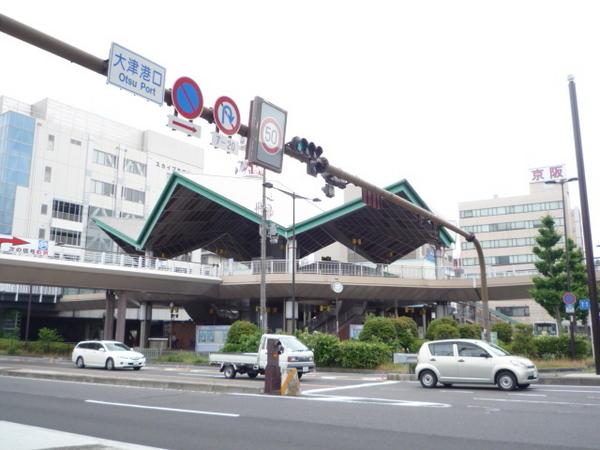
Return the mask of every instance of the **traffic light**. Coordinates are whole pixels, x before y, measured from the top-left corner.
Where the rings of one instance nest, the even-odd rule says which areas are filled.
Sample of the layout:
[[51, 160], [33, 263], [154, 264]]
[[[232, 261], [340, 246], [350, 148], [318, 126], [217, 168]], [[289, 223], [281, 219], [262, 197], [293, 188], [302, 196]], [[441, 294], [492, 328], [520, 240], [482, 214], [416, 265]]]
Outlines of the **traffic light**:
[[307, 174], [314, 176], [325, 171], [326, 166], [319, 160], [323, 152], [323, 148], [313, 142], [309, 142], [307, 139], [296, 136], [292, 140], [288, 145], [296, 155], [300, 156], [300, 159], [307, 164]]

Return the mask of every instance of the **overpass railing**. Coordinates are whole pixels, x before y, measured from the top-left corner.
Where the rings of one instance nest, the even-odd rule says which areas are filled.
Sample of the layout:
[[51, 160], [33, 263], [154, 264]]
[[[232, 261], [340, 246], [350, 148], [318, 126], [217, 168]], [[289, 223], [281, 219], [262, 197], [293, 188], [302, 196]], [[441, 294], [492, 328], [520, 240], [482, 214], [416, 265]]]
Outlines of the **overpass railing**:
[[43, 259], [70, 262], [77, 262], [124, 268], [129, 268], [137, 270], [154, 270], [191, 275], [219, 277], [220, 273], [218, 265], [204, 264], [194, 262], [126, 254], [85, 250], [76, 248], [54, 253], [2, 251], [1, 254], [13, 255], [25, 258], [37, 260]]

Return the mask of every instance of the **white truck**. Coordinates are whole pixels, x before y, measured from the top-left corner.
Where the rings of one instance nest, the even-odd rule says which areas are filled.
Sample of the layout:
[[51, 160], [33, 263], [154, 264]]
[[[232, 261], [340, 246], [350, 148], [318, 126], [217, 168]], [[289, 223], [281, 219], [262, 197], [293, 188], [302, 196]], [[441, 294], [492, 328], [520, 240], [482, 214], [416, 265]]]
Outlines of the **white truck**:
[[303, 374], [315, 371], [314, 355], [312, 351], [308, 348], [295, 337], [290, 335], [270, 334], [264, 334], [261, 339], [257, 353], [209, 353], [209, 365], [218, 365], [226, 378], [235, 378], [237, 373], [246, 374], [251, 378], [255, 378], [259, 374], [264, 375], [267, 362], [267, 339], [275, 339], [279, 341], [281, 345], [281, 353], [279, 356], [279, 364], [281, 369], [296, 368], [298, 372], [298, 378], [301, 378]]

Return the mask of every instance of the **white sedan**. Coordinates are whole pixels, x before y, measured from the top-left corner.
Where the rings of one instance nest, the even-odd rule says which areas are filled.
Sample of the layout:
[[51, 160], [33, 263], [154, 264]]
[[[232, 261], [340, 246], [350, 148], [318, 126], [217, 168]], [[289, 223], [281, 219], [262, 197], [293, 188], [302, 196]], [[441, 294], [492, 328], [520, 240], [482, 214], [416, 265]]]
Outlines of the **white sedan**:
[[77, 344], [72, 353], [72, 360], [78, 368], [91, 367], [103, 367], [110, 371], [119, 368], [132, 368], [139, 371], [145, 364], [146, 360], [143, 354], [134, 351], [123, 343], [116, 341], [100, 340], [94, 341], [83, 341]]

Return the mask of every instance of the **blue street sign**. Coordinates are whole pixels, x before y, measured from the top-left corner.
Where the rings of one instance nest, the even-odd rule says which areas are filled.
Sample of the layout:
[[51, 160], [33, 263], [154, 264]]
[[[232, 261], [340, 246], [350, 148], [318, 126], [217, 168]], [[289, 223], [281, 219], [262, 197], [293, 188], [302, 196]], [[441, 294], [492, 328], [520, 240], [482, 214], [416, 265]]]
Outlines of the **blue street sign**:
[[590, 308], [590, 300], [586, 298], [581, 298], [583, 299], [579, 299], [579, 309], [582, 310], [589, 310]]
[[172, 89], [172, 99], [173, 105], [180, 115], [188, 119], [193, 119], [197, 117], [202, 113], [203, 105], [203, 96], [199, 87], [195, 81], [188, 77], [181, 77], [176, 80]]
[[573, 305], [575, 304], [577, 300], [575, 295], [573, 293], [569, 292], [565, 292], [562, 298], [565, 305]]
[[143, 97], [160, 105], [164, 103], [164, 96], [166, 69], [163, 67], [133, 52], [118, 44], [112, 43], [108, 64], [107, 82], [129, 91], [136, 95]]

